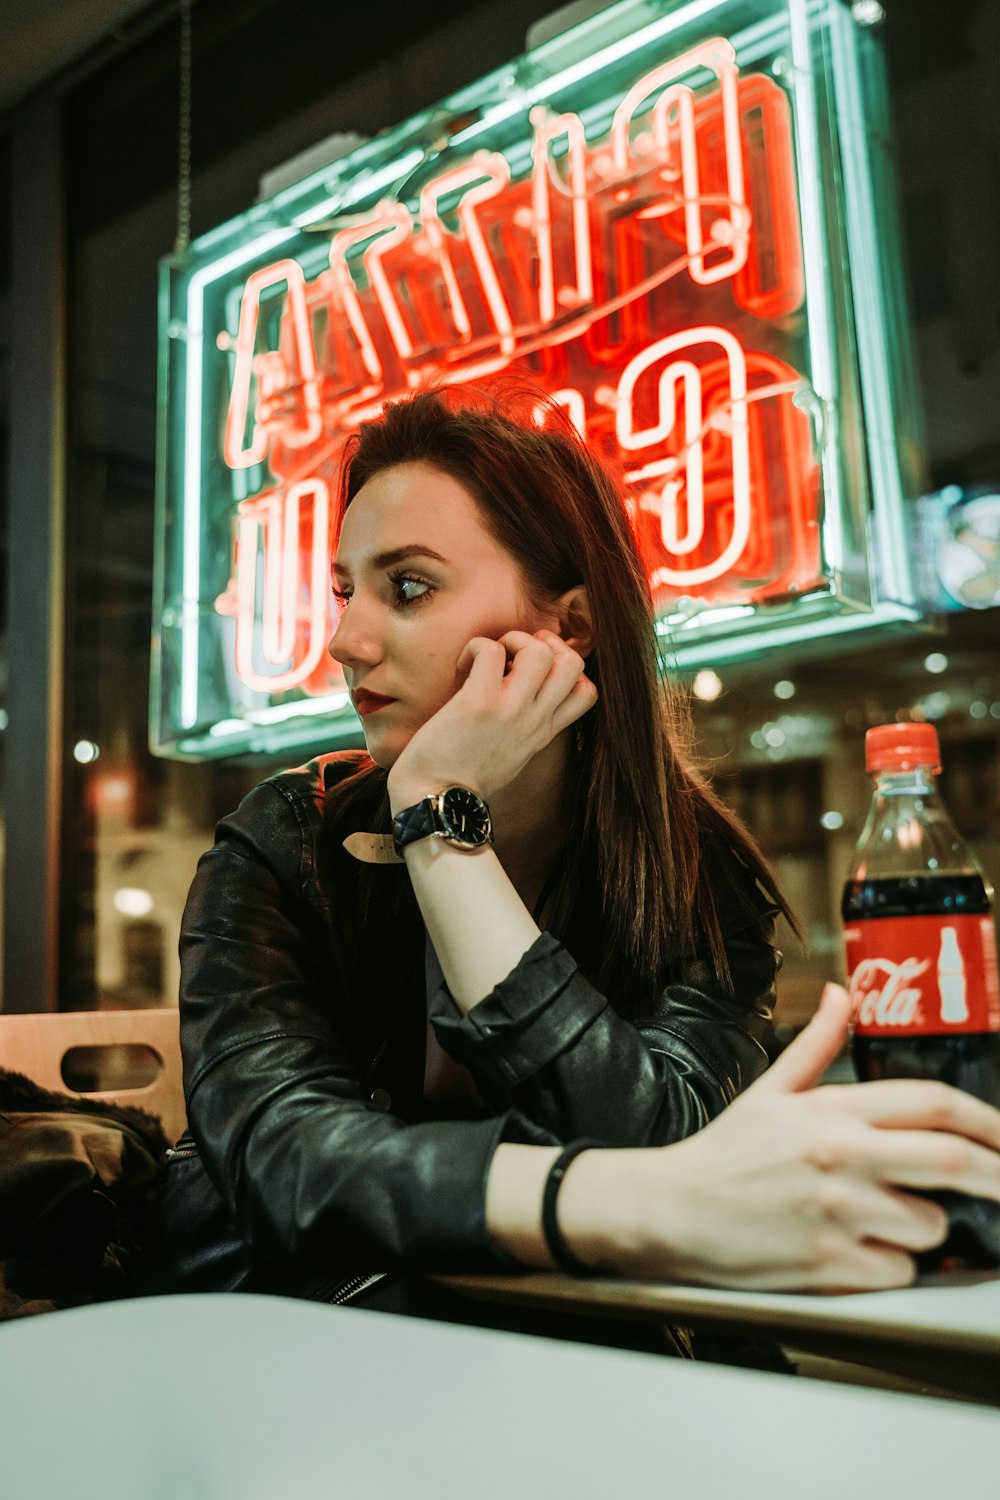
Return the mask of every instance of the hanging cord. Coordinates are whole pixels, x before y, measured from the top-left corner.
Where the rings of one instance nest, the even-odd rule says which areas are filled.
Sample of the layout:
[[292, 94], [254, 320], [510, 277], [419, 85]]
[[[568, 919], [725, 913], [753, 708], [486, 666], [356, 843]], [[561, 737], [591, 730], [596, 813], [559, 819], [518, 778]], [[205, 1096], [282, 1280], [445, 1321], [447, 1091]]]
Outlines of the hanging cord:
[[192, 88], [192, 0], [179, 0], [179, 22], [180, 26], [179, 55], [178, 163], [177, 231], [174, 248], [175, 252], [182, 252], [189, 245], [191, 221], [191, 110]]

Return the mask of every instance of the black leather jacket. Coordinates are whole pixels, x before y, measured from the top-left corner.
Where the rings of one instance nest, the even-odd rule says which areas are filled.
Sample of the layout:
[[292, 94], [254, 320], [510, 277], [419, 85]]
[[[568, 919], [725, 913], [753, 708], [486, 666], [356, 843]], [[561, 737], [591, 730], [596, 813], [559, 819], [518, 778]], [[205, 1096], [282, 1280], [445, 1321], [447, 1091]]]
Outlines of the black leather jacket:
[[[404, 867], [359, 865], [340, 845], [349, 831], [373, 829], [385, 782], [369, 777], [359, 798], [357, 771], [367, 758], [351, 752], [329, 755], [261, 783], [218, 828], [215, 846], [201, 859], [183, 920], [181, 1026], [188, 1118], [198, 1153], [263, 1285], [290, 1289], [312, 1278], [391, 1268], [488, 1271], [511, 1264], [486, 1231], [483, 1188], [498, 1141], [552, 1144], [586, 1136], [612, 1146], [661, 1145], [687, 1136], [711, 1119], [767, 1066], [776, 968], [772, 907], [741, 864], [710, 849], [725, 889], [716, 888], [734, 991], [721, 992], [701, 954], [680, 959], [659, 996], [600, 995], [556, 938], [545, 932], [497, 989], [463, 1018], [442, 986], [430, 1002], [431, 1021], [442, 1048], [469, 1070], [486, 1105], [481, 1118], [448, 1118], [422, 1098], [427, 1020], [424, 930]], [[184, 1193], [174, 1193], [171, 1214], [184, 1216]], [[202, 1275], [192, 1287], [232, 1284]]]

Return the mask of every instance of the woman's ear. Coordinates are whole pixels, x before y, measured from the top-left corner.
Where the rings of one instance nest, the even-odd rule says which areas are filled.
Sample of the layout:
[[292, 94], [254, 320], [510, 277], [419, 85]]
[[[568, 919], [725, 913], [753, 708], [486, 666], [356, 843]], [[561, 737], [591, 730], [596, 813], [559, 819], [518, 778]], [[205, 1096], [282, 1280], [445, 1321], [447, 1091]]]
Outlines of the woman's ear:
[[594, 645], [589, 597], [585, 585], [579, 585], [568, 591], [556, 601], [554, 611], [558, 619], [557, 631], [565, 642], [585, 658], [590, 655]]

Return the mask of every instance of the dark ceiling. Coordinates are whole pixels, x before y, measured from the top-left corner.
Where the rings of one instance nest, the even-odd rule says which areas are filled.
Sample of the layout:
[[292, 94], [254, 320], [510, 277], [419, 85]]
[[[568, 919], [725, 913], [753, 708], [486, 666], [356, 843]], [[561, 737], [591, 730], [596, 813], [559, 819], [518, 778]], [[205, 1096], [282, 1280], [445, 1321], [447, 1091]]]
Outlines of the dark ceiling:
[[0, 115], [10, 110], [47, 79], [62, 72], [68, 65], [103, 46], [111, 48], [121, 44], [138, 15], [149, 10], [149, 0], [3, 0], [3, 42], [0, 48]]

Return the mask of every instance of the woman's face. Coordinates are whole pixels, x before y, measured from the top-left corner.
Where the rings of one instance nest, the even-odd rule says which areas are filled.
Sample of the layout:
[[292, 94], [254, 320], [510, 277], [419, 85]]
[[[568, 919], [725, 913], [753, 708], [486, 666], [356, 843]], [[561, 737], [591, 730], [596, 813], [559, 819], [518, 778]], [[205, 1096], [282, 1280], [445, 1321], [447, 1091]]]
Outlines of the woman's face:
[[346, 511], [333, 568], [334, 591], [341, 615], [329, 647], [332, 657], [342, 665], [351, 695], [363, 723], [369, 753], [380, 766], [390, 768], [418, 728], [452, 697], [464, 681], [456, 666], [465, 645], [475, 636], [498, 638], [513, 629], [532, 631], [551, 625], [553, 619], [530, 606], [520, 568], [486, 529], [472, 495], [457, 481], [428, 463], [411, 461], [379, 472], [360, 489]]

